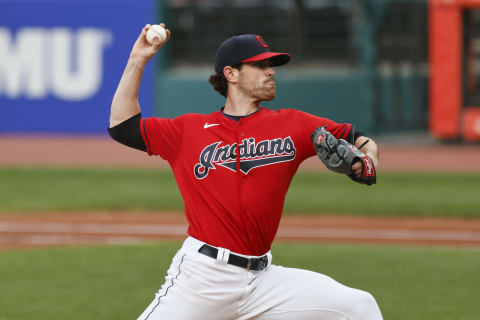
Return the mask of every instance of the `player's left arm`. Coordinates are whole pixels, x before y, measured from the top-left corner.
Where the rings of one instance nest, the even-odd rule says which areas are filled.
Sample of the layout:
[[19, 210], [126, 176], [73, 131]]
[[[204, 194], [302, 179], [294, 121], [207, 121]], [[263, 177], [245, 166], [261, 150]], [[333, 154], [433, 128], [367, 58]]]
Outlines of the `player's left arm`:
[[[379, 162], [379, 150], [378, 146], [373, 139], [362, 135], [355, 139], [354, 145], [363, 153], [370, 157], [375, 167], [377, 167]], [[352, 165], [352, 169], [356, 177], [360, 177], [362, 173], [362, 162], [356, 162]]]

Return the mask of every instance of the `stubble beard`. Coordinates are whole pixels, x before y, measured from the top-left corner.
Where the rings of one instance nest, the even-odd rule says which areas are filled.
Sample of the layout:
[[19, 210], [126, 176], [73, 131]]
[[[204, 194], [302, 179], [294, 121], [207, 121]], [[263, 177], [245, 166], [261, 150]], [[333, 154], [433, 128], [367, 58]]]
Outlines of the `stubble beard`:
[[274, 99], [276, 95], [276, 85], [274, 81], [269, 80], [263, 82], [259, 85], [253, 86], [245, 86], [241, 85], [239, 89], [258, 102], [265, 101], [269, 101]]
[[264, 97], [263, 101], [269, 101], [274, 99], [276, 95], [276, 88], [274, 87], [269, 90], [265, 90], [265, 99]]
[[276, 95], [276, 86], [275, 82], [273, 82], [273, 86], [268, 80], [267, 82], [265, 82], [262, 88], [259, 88], [258, 92], [257, 97], [259, 101], [269, 101], [274, 99]]

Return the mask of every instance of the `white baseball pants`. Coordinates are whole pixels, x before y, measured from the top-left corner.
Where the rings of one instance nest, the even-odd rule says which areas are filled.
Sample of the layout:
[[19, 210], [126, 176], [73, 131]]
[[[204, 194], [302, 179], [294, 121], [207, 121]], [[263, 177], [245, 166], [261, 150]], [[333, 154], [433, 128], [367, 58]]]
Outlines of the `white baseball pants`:
[[199, 253], [198, 250], [204, 243], [189, 236], [174, 257], [163, 285], [156, 295], [153, 301], [137, 320], [236, 320], [245, 319], [268, 320], [310, 320], [381, 320], [382, 316], [378, 306], [372, 295], [367, 292], [347, 287], [322, 274], [299, 269], [281, 267], [271, 264], [271, 253], [269, 252], [269, 266], [261, 271], [251, 271], [228, 264], [223, 260], [214, 259]]

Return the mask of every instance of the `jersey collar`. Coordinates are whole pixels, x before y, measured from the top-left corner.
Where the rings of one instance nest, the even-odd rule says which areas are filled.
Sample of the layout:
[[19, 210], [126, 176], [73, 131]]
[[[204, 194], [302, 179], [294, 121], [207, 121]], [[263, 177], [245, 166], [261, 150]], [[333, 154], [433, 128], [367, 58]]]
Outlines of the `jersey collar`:
[[247, 122], [253, 121], [266, 111], [268, 110], [267, 108], [260, 106], [258, 110], [253, 113], [246, 116], [242, 117], [238, 120], [234, 119], [227, 115], [223, 113], [224, 106], [217, 111], [215, 112], [214, 113], [216, 120], [220, 122], [223, 126], [228, 127], [237, 127], [239, 124]]
[[260, 108], [258, 109], [254, 112], [250, 114], [243, 116], [237, 116], [229, 115], [225, 113], [224, 112], [224, 108], [226, 107], [222, 107], [220, 110], [222, 114], [222, 115], [226, 117], [234, 120], [238, 122], [239, 120], [247, 118], [252, 116], [256, 113], [260, 111]]

